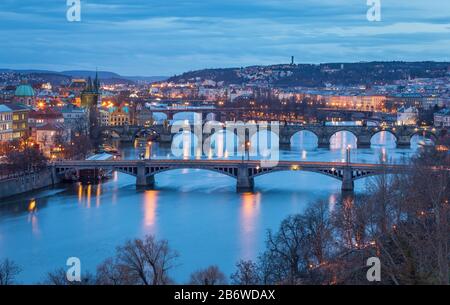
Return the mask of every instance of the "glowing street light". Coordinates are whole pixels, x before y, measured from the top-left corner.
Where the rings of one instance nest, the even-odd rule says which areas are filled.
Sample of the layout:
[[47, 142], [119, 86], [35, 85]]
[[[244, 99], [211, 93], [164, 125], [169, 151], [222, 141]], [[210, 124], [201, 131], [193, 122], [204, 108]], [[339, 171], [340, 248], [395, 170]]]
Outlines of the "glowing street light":
[[247, 158], [249, 162], [250, 159], [250, 153], [251, 143], [250, 141], [246, 141], [245, 146], [247, 154]]
[[347, 156], [347, 164], [351, 163], [350, 162], [351, 152], [351, 145], [348, 145], [346, 150]]

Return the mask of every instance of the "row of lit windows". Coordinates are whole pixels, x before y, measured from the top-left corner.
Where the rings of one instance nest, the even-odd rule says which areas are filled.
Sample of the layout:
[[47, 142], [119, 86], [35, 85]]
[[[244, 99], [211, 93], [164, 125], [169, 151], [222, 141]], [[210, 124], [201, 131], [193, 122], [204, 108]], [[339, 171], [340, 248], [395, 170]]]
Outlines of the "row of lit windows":
[[0, 142], [4, 141], [8, 141], [12, 140], [12, 135], [11, 133], [7, 133], [3, 134], [0, 133]]
[[26, 115], [24, 114], [18, 115], [20, 114], [14, 114], [13, 116], [13, 120], [16, 121], [20, 120], [24, 120], [26, 119]]
[[0, 123], [0, 131], [12, 130], [11, 129], [11, 124], [6, 123], [2, 123], [1, 125]]
[[19, 128], [23, 129], [27, 128], [27, 124], [25, 123], [21, 123], [23, 124], [13, 124], [13, 129], [19, 129]]
[[0, 114], [0, 121], [11, 121], [12, 119], [12, 114], [8, 113], [6, 114]]

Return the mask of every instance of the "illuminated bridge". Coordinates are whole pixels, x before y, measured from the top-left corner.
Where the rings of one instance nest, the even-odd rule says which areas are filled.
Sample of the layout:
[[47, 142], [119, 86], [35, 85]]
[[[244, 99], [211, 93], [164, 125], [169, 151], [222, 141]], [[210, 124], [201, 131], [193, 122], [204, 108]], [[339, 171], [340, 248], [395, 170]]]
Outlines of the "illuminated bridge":
[[237, 179], [237, 192], [252, 191], [254, 186], [254, 178], [260, 176], [279, 171], [303, 171], [319, 173], [342, 181], [342, 191], [353, 191], [354, 187], [354, 181], [360, 179], [384, 173], [400, 173], [410, 168], [406, 165], [367, 164], [332, 162], [279, 161], [274, 164], [265, 164], [261, 161], [252, 160], [248, 161], [234, 160], [161, 160], [155, 159], [153, 160], [122, 160], [100, 161], [58, 161], [51, 164], [55, 175], [62, 176], [70, 172], [89, 169], [100, 169], [108, 171], [115, 171], [128, 174], [136, 177], [136, 185], [139, 187], [153, 187], [155, 183], [155, 175], [167, 171], [179, 169], [197, 169], [213, 171]]
[[[200, 145], [215, 133], [226, 130], [231, 125], [230, 131], [234, 133], [240, 143], [244, 143], [257, 133], [264, 130], [277, 134], [280, 145], [287, 146], [291, 145], [292, 138], [300, 132], [309, 132], [316, 136], [319, 148], [329, 148], [333, 136], [339, 132], [348, 132], [354, 135], [356, 139], [358, 148], [370, 148], [372, 139], [377, 133], [385, 132], [394, 136], [397, 148], [406, 148], [410, 147], [413, 136], [417, 135], [436, 140], [444, 129], [440, 128], [407, 126], [387, 126], [383, 127], [377, 126], [342, 126], [313, 124], [311, 125], [277, 125], [276, 132], [273, 125], [269, 124], [263, 127], [255, 124], [253, 129], [250, 125], [228, 123], [228, 126], [224, 124], [220, 126], [214, 125], [211, 121], [200, 126], [201, 131], [197, 138]], [[186, 124], [177, 129], [170, 126], [157, 125], [147, 128], [136, 126], [113, 126], [103, 127], [102, 131], [105, 135], [126, 141], [134, 141], [138, 134], [144, 130], [158, 135], [158, 142], [165, 143], [172, 143], [174, 136], [183, 131], [195, 132], [195, 125]], [[243, 132], [241, 135], [236, 131], [242, 126]]]

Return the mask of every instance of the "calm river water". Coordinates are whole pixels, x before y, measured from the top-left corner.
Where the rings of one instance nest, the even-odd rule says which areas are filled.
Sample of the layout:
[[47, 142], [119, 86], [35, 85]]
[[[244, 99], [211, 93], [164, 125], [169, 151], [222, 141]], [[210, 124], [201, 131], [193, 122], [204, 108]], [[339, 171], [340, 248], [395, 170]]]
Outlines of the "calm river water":
[[[255, 259], [263, 249], [267, 229], [277, 229], [281, 221], [288, 215], [302, 212], [308, 203], [320, 199], [328, 200], [330, 208], [339, 203], [340, 182], [322, 175], [304, 172], [278, 172], [255, 179], [255, 194], [236, 194], [235, 181], [231, 178], [212, 172], [197, 170], [176, 170], [160, 174], [156, 178], [157, 186], [155, 190], [136, 190], [134, 177], [116, 173], [112, 179], [99, 185], [83, 186], [79, 184], [64, 185], [3, 201], [0, 205], [0, 259], [11, 258], [24, 269], [19, 278], [20, 283], [34, 283], [42, 280], [46, 272], [65, 266], [66, 258], [75, 256], [81, 259], [83, 270], [95, 271], [95, 266], [114, 254], [115, 248], [128, 239], [142, 237], [148, 234], [154, 234], [160, 239], [167, 239], [172, 247], [180, 253], [179, 265], [171, 274], [178, 283], [186, 283], [191, 272], [215, 263], [228, 275], [233, 272], [235, 263], [240, 259]], [[351, 133], [343, 132], [332, 138], [331, 150], [315, 148], [315, 138], [307, 133], [299, 133], [294, 137], [291, 149], [280, 151], [281, 159], [287, 160], [291, 159], [317, 161], [344, 161], [346, 145], [355, 146], [356, 140]], [[414, 138], [412, 149], [396, 149], [393, 136], [381, 132], [373, 138], [371, 149], [352, 149], [352, 161], [375, 163], [382, 158], [395, 162], [411, 156], [416, 151], [419, 138]], [[154, 158], [170, 157], [170, 150], [155, 145], [151, 153]], [[122, 147], [123, 158], [136, 159], [141, 150], [130, 147]], [[356, 184], [357, 192], [363, 192], [365, 181], [360, 179]]]

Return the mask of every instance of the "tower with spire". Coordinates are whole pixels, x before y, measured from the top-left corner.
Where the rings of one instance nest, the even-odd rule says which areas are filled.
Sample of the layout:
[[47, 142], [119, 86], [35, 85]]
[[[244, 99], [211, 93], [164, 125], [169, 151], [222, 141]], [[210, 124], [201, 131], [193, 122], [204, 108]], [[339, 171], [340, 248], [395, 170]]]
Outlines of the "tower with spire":
[[85, 108], [88, 114], [89, 126], [89, 132], [92, 136], [94, 131], [98, 125], [98, 106], [100, 99], [100, 83], [97, 70], [94, 81], [91, 77], [88, 78], [87, 83], [85, 90], [81, 94], [81, 107]]
[[95, 78], [93, 81], [91, 77], [88, 77], [87, 84], [85, 89], [81, 94], [81, 107], [88, 108], [92, 107], [93, 106], [97, 106], [98, 101], [100, 96], [100, 83], [98, 75], [98, 71], [96, 71]]

